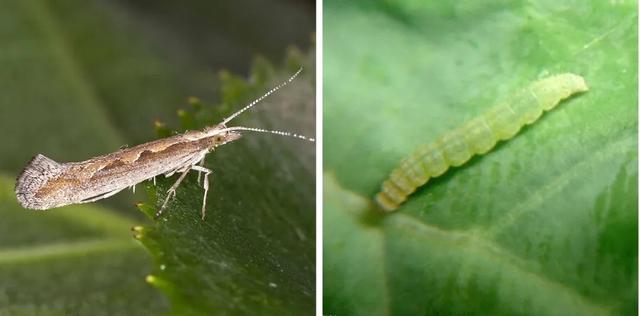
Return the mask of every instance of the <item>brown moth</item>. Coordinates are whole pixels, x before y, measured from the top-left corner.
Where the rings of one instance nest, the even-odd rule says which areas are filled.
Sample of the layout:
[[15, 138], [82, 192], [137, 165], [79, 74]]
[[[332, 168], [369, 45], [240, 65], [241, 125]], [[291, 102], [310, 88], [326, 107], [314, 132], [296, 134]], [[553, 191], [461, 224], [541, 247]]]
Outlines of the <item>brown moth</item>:
[[227, 123], [265, 98], [294, 80], [303, 68], [301, 68], [286, 81], [277, 86], [218, 124], [199, 131], [190, 131], [177, 135], [153, 141], [79, 162], [59, 163], [39, 153], [33, 158], [18, 177], [15, 189], [17, 200], [25, 209], [44, 210], [67, 205], [92, 202], [109, 197], [129, 187], [135, 189], [135, 185], [143, 181], [153, 179], [157, 176], [163, 175], [169, 177], [176, 173], [180, 174], [177, 180], [169, 189], [162, 205], [155, 215], [160, 216], [170, 200], [175, 196], [177, 188], [191, 169], [197, 171], [204, 174], [203, 184], [204, 194], [201, 213], [204, 220], [206, 212], [206, 200], [209, 187], [208, 177], [212, 171], [203, 166], [205, 156], [220, 146], [239, 139], [242, 135], [241, 131], [261, 132], [293, 137], [314, 142], [315, 139], [287, 132], [239, 126], [227, 127]]

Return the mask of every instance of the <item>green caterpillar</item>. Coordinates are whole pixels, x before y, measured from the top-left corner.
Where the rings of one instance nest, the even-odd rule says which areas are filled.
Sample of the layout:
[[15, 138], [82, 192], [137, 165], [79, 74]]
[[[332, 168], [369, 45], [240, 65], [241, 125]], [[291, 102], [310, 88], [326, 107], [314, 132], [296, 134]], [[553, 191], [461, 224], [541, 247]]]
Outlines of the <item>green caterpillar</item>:
[[544, 112], [553, 109], [558, 103], [574, 94], [587, 91], [588, 87], [583, 77], [569, 73], [552, 76], [536, 81], [511, 97], [508, 102], [504, 102], [492, 108], [482, 115], [467, 122], [460, 127], [449, 132], [432, 143], [421, 147], [410, 156], [402, 161], [398, 167], [394, 169], [388, 179], [383, 182], [381, 190], [375, 197], [377, 203], [385, 212], [390, 212], [396, 209], [419, 187], [423, 185], [431, 178], [440, 176], [451, 166], [460, 166], [469, 160], [473, 155], [486, 153], [493, 148], [498, 141], [507, 140], [515, 136], [523, 126], [534, 123]]

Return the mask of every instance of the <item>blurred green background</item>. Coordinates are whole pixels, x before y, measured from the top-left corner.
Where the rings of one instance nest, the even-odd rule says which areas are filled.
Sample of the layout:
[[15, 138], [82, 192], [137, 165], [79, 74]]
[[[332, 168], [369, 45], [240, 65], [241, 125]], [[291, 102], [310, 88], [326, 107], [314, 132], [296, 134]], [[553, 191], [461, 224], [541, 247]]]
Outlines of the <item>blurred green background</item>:
[[145, 220], [132, 204], [145, 197], [127, 192], [97, 203], [42, 213], [28, 212], [17, 206], [13, 192], [14, 179], [30, 158], [39, 152], [59, 162], [82, 160], [155, 138], [154, 121], [166, 122], [168, 126], [177, 126], [176, 109], [187, 107], [186, 97], [196, 96], [206, 101], [217, 101], [219, 85], [218, 72], [225, 70], [243, 76], [247, 75], [255, 56], [262, 56], [276, 64], [282, 63], [289, 47], [294, 45], [304, 51], [312, 46], [315, 23], [315, 1], [278, 0], [208, 1], [82, 1], [78, 0], [36, 1], [7, 0], [0, 2], [0, 133], [6, 137], [0, 149], [0, 284], [0, 315], [33, 314], [106, 314], [156, 314], [167, 310], [167, 300], [142, 280], [150, 269], [149, 255], [131, 238], [128, 228]]
[[[404, 0], [357, 1], [325, 0], [324, 5], [324, 98], [323, 102], [324, 160], [324, 281], [324, 313], [338, 315], [636, 315], [638, 267], [637, 65], [637, 1], [563, 0], [422, 1]], [[416, 148], [461, 125], [538, 78], [569, 71], [585, 77], [591, 91], [564, 102], [507, 142], [422, 186], [394, 214], [376, 215], [371, 200], [394, 167]]]

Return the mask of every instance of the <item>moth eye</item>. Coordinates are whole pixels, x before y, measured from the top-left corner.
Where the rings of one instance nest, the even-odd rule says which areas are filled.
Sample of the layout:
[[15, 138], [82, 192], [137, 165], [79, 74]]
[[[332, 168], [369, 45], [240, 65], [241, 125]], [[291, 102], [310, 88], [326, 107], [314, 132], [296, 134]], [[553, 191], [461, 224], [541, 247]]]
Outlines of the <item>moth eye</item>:
[[215, 140], [216, 143], [220, 143], [224, 141], [224, 138], [221, 136], [216, 136], [214, 140]]

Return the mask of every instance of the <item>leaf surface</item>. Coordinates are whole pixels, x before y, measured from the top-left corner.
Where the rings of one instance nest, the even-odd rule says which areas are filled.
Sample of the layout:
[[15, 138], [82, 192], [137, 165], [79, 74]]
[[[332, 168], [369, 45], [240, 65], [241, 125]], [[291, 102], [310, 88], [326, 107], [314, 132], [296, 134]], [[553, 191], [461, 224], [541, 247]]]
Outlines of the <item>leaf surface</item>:
[[[637, 312], [637, 59], [636, 6], [634, 2], [566, 1], [417, 2], [407, 1], [353, 2], [327, 1], [325, 12], [324, 140], [337, 140], [325, 144], [324, 275], [324, 313], [342, 315], [406, 315], [429, 314], [466, 315], [631, 315]], [[419, 188], [395, 213], [384, 216], [373, 214], [372, 198], [392, 169], [414, 150], [481, 113], [538, 78], [569, 71], [585, 77], [591, 91], [564, 102], [510, 140]]]
[[[297, 139], [247, 132], [241, 139], [217, 148], [207, 157], [205, 166], [213, 171], [209, 181], [211, 186], [207, 202], [207, 216], [205, 222], [199, 217], [204, 189], [198, 183], [196, 172], [188, 176], [177, 190], [177, 196], [153, 225], [137, 228], [138, 237], [150, 251], [156, 261], [155, 270], [149, 281], [165, 292], [171, 300], [173, 315], [202, 315], [221, 314], [244, 315], [312, 315], [315, 311], [315, 209], [314, 144]], [[309, 132], [314, 130], [314, 62], [312, 57], [293, 55], [286, 63], [291, 66], [277, 72], [267, 64], [257, 64], [249, 83], [227, 74], [223, 82], [223, 101], [242, 101], [226, 111], [235, 111], [258, 93], [263, 93], [291, 75], [300, 63], [304, 63], [305, 70], [298, 79], [259, 105], [259, 114], [244, 114], [252, 119], [242, 121], [242, 125], [268, 127], [273, 123], [280, 129]], [[183, 122], [200, 127], [221, 121], [222, 116], [219, 112], [216, 119], [208, 120], [215, 113], [206, 113], [211, 109], [224, 109], [224, 106], [206, 106], [197, 111], [182, 113]], [[175, 176], [168, 179], [159, 179], [158, 186], [149, 187], [156, 205], [161, 205], [166, 191], [176, 180]], [[152, 217], [157, 208], [143, 204], [142, 210]]]
[[30, 211], [25, 210], [17, 204], [13, 190], [14, 180], [3, 175], [0, 179], [0, 213], [3, 219], [0, 225], [0, 315], [110, 315], [157, 314], [167, 309], [167, 302], [163, 297], [149, 288], [143, 281], [143, 277], [148, 271], [149, 259], [126, 228], [133, 226], [133, 221], [100, 207], [89, 205], [65, 207], [54, 212]]

